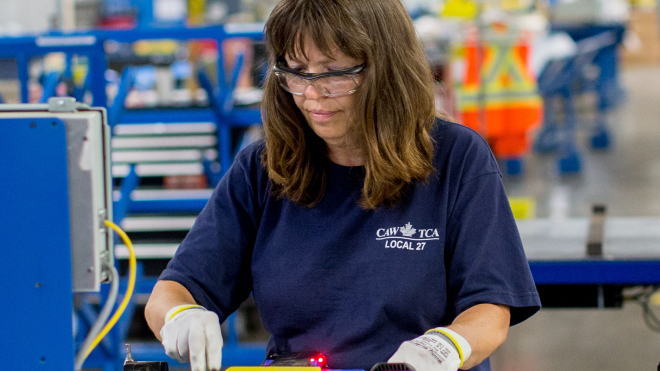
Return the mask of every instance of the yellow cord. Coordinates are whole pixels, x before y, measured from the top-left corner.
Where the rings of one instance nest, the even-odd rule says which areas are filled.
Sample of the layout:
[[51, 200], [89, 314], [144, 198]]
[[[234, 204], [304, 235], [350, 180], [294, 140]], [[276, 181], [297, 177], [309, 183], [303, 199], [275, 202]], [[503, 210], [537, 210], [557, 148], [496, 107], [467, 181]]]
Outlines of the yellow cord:
[[133, 293], [136, 279], [136, 259], [132, 243], [124, 231], [114, 223], [108, 220], [105, 220], [105, 225], [113, 229], [122, 239], [126, 245], [129, 251], [129, 280], [127, 289], [122, 302], [115, 313], [96, 337], [84, 355], [86, 359], [89, 355], [116, 323], [123, 313], [129, 302]]

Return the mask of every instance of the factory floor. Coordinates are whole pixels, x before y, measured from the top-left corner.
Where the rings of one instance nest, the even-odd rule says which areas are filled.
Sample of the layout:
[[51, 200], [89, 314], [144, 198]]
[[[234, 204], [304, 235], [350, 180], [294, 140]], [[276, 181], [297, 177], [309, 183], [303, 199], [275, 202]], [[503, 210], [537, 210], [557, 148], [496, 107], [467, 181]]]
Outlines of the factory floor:
[[[529, 197], [536, 200], [536, 217], [562, 216], [571, 217], [586, 217], [595, 203], [606, 204], [608, 216], [627, 217], [640, 216], [647, 217], [660, 215], [660, 68], [639, 67], [626, 69], [621, 74], [621, 82], [626, 92], [626, 101], [608, 116], [608, 123], [613, 135], [613, 145], [608, 151], [593, 151], [588, 148], [586, 135], [581, 134], [577, 144], [582, 157], [582, 172], [576, 176], [559, 176], [555, 156], [531, 154], [525, 158], [526, 169], [521, 177], [504, 176], [504, 182], [509, 196]], [[642, 316], [642, 308], [634, 302], [625, 302], [622, 309], [544, 309], [526, 322], [511, 328], [507, 341], [491, 358], [493, 371], [651, 371], [656, 370], [660, 357], [660, 333], [655, 333], [645, 326]], [[590, 102], [587, 97], [581, 103], [583, 111]]]

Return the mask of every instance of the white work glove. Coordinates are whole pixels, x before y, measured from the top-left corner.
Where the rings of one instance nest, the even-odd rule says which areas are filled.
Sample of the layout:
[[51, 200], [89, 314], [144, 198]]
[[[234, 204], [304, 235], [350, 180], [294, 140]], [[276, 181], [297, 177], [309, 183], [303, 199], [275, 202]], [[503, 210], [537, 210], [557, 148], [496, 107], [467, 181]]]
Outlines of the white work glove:
[[160, 332], [162, 343], [168, 356], [180, 362], [190, 362], [192, 371], [220, 370], [221, 366], [223, 340], [218, 316], [214, 312], [210, 311], [199, 305], [182, 305], [170, 309], [165, 317], [165, 323]]
[[395, 353], [388, 361], [388, 363], [406, 363], [413, 367], [416, 371], [457, 371], [470, 356], [471, 352], [471, 348], [468, 342], [461, 336], [455, 332], [447, 328], [443, 327], [429, 330], [426, 334], [411, 340], [403, 342]]

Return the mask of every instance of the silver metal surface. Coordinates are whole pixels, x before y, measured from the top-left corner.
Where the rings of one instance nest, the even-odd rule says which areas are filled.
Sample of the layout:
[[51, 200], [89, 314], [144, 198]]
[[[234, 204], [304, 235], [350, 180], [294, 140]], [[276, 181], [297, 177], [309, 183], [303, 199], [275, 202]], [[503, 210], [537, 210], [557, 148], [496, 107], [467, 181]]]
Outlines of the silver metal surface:
[[[173, 175], [197, 175], [204, 174], [204, 168], [202, 164], [198, 162], [199, 163], [181, 163], [151, 164], [140, 164], [136, 165], [135, 170], [138, 176], [143, 177], [155, 177]], [[113, 177], [124, 177], [129, 173], [130, 165], [112, 165], [112, 171]]]
[[[168, 244], [134, 244], [133, 248], [137, 259], [169, 259], [173, 257], [179, 245], [178, 243], [172, 243]], [[117, 244], [114, 251], [116, 259], [128, 259], [129, 255], [128, 248], [123, 244]]]
[[131, 345], [127, 343], [126, 345], [125, 343], [126, 349], [126, 356], [125, 363], [128, 362], [133, 362], [135, 361], [133, 357], [131, 349]]
[[[141, 190], [139, 189], [133, 191], [130, 196], [133, 201], [167, 200], [175, 199], [180, 200], [203, 199], [209, 199], [213, 193], [213, 189], [179, 189], [181, 190], [173, 189], [145, 189]], [[121, 196], [120, 191], [114, 191], [113, 196], [115, 200], [119, 200]]]
[[216, 135], [192, 135], [190, 136], [174, 136], [152, 137], [147, 137], [143, 138], [139, 137], [116, 137], [112, 139], [112, 149], [137, 148], [186, 148], [211, 147], [215, 145], [217, 141]]
[[217, 150], [213, 149], [205, 150], [194, 149], [190, 150], [185, 149], [183, 150], [136, 150], [116, 151], [112, 153], [113, 164], [124, 163], [130, 164], [137, 163], [177, 162], [190, 161], [202, 161], [206, 158], [210, 160], [217, 160]]
[[[547, 218], [516, 221], [528, 260], [578, 260], [587, 258], [586, 249], [589, 227], [589, 218], [575, 218], [555, 219]], [[652, 218], [613, 217], [605, 220], [604, 225], [603, 256], [607, 259], [660, 258], [660, 217]]]
[[[101, 277], [103, 252], [110, 249], [109, 240], [111, 239], [106, 232], [104, 221], [108, 216], [108, 211], [112, 206], [108, 201], [106, 197], [110, 187], [110, 179], [106, 179], [106, 170], [109, 165], [108, 150], [103, 146], [109, 132], [103, 125], [103, 119], [100, 112], [80, 112], [74, 117], [63, 117], [67, 127], [67, 143], [71, 221], [73, 284], [74, 292], [93, 291], [99, 291], [103, 278]], [[106, 258], [112, 257], [106, 253]]]
[[76, 112], [77, 108], [76, 102], [75, 98], [67, 97], [53, 97], [48, 100], [48, 108], [50, 112]]
[[118, 124], [112, 129], [115, 136], [132, 135], [177, 134], [191, 134], [195, 133], [199, 134], [206, 133], [216, 133], [216, 125], [211, 122], [201, 122], [199, 123], [171, 123], [129, 124]]
[[161, 231], [186, 231], [191, 229], [196, 219], [196, 216], [184, 216], [180, 217], [176, 216], [130, 216], [123, 219], [120, 226], [127, 232], [138, 232]]

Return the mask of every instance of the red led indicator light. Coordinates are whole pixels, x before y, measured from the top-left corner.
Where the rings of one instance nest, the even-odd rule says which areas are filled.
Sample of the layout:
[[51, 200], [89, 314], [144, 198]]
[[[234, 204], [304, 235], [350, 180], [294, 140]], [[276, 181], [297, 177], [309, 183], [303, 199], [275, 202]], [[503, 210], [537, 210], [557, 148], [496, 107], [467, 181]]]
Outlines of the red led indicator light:
[[319, 358], [319, 362], [323, 363], [322, 362], [325, 360], [323, 358]]
[[312, 358], [311, 357], [310, 362], [315, 362], [315, 360], [316, 359]]

